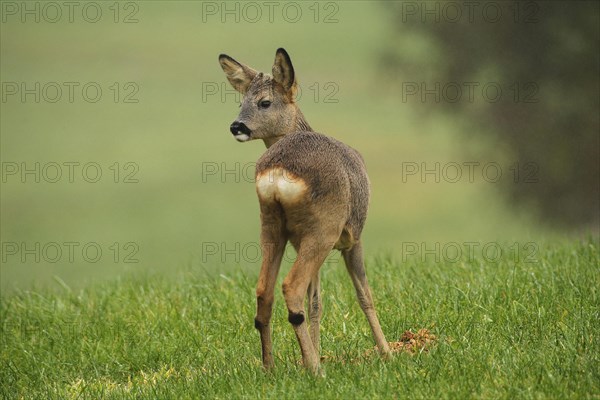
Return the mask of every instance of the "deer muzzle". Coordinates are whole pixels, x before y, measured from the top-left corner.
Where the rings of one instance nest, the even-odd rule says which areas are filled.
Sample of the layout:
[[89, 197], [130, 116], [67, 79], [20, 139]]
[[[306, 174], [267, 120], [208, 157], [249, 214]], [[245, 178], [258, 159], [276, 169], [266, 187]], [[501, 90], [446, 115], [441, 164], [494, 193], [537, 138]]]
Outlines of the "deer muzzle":
[[235, 121], [231, 124], [230, 129], [231, 132], [234, 136], [237, 141], [242, 142], [248, 141], [251, 137], [251, 131], [243, 122]]

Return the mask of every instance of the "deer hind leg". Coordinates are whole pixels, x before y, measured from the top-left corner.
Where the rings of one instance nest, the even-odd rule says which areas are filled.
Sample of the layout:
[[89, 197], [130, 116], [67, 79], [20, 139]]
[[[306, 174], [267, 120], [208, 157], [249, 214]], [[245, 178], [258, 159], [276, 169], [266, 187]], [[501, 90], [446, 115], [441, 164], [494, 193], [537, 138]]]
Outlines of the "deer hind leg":
[[351, 249], [342, 251], [346, 266], [355, 287], [359, 303], [369, 323], [380, 354], [388, 358], [390, 354], [389, 346], [382, 331], [376, 312], [365, 272], [361, 242], [357, 242]]
[[261, 206], [261, 215], [262, 223], [261, 234], [262, 264], [256, 289], [257, 307], [257, 311], [255, 319], [255, 326], [260, 334], [262, 349], [263, 366], [267, 369], [272, 368], [274, 364], [272, 352], [272, 344], [270, 323], [274, 299], [274, 288], [287, 241], [284, 231], [284, 221], [282, 211], [276, 207], [270, 206]]
[[284, 280], [283, 285], [283, 291], [288, 310], [288, 320], [292, 325], [300, 346], [304, 365], [314, 373], [317, 373], [319, 368], [319, 359], [313, 340], [309, 335], [305, 319], [304, 300], [310, 285], [335, 243], [336, 237], [327, 238], [319, 235], [311, 234], [310, 237], [304, 237], [300, 242], [298, 248], [298, 256], [289, 273]]
[[320, 321], [322, 313], [322, 306], [320, 290], [320, 273], [318, 270], [311, 280], [308, 289], [308, 311], [310, 322], [310, 326], [309, 331], [312, 342], [318, 358], [320, 351]]

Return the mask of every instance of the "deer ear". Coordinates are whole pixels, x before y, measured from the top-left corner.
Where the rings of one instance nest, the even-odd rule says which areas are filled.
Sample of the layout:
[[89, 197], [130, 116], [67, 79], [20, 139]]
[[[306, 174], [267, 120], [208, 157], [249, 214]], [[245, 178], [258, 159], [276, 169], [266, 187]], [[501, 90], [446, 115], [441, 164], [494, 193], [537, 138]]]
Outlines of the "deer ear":
[[274, 64], [272, 68], [272, 73], [274, 80], [282, 86], [286, 93], [288, 93], [293, 98], [295, 95], [297, 88], [297, 82], [296, 82], [294, 69], [289, 56], [285, 49], [279, 48], [276, 53]]
[[257, 74], [257, 71], [247, 66], [242, 64], [230, 57], [222, 53], [219, 57], [219, 62], [233, 88], [242, 94], [246, 93], [252, 81]]

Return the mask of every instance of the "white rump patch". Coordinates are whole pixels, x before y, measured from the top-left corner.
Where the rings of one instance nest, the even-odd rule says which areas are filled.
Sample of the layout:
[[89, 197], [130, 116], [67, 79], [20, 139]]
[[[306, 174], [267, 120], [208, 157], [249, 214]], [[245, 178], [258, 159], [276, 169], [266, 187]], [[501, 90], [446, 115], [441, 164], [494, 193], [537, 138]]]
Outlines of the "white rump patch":
[[259, 197], [264, 200], [277, 200], [286, 203], [297, 201], [307, 191], [307, 185], [305, 181], [286, 170], [282, 168], [274, 168], [263, 172], [257, 177], [256, 186]]

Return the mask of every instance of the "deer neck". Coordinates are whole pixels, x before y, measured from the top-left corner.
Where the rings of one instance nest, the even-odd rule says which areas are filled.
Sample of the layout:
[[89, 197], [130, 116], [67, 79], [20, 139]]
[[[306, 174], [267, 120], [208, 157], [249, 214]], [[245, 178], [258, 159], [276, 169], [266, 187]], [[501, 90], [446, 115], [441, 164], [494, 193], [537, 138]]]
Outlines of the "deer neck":
[[263, 140], [267, 148], [271, 147], [274, 144], [287, 134], [295, 132], [304, 131], [312, 132], [313, 130], [309, 124], [306, 120], [302, 112], [297, 108], [297, 112], [293, 121], [290, 125], [289, 131], [283, 134], [275, 136], [264, 138]]

